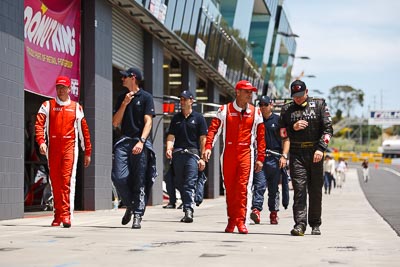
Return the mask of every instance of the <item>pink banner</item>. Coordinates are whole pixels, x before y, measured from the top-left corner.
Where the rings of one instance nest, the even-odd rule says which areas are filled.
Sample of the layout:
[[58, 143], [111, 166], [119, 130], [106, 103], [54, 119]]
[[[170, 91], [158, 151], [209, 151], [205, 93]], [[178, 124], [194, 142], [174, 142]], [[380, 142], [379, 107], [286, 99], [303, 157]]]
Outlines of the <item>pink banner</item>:
[[24, 61], [25, 66], [24, 81], [24, 86], [25, 90], [48, 97], [56, 97], [55, 83], [57, 76], [62, 75], [70, 77], [71, 81], [71, 90], [70, 97], [74, 100], [79, 100], [80, 82], [80, 36], [81, 20], [80, 16], [81, 4], [81, 0], [60, 0], [56, 1], [48, 0], [25, 0], [24, 7], [24, 44], [25, 48]]

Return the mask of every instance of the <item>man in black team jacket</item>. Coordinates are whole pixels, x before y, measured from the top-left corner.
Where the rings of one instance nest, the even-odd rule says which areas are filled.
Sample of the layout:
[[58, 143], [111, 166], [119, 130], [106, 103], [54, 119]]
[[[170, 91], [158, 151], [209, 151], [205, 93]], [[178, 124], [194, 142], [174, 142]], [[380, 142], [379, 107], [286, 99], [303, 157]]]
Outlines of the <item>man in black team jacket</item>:
[[[294, 192], [294, 197], [293, 212], [295, 224], [290, 234], [297, 236], [303, 236], [307, 225], [307, 191], [309, 195], [308, 223], [312, 228], [311, 235], [320, 235], [322, 196], [322, 189], [324, 181], [323, 176], [323, 154], [327, 147], [333, 132], [331, 118], [329, 111], [324, 99], [312, 98], [308, 96], [308, 90], [304, 81], [296, 80], [291, 85], [291, 94], [293, 101], [282, 107], [279, 123], [280, 134], [283, 140], [283, 154], [287, 154], [290, 148], [290, 160], [289, 164]], [[283, 159], [280, 164], [286, 164]]]

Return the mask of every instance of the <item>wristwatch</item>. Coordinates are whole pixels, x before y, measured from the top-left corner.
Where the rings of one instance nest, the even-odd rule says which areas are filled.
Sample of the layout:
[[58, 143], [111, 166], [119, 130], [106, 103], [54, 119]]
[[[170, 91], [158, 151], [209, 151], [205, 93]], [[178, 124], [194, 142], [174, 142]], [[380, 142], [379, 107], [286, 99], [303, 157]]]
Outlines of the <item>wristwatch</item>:
[[287, 154], [282, 154], [282, 157], [286, 159], [288, 159]]
[[140, 140], [141, 143], [145, 143], [146, 142], [146, 138], [141, 137]]

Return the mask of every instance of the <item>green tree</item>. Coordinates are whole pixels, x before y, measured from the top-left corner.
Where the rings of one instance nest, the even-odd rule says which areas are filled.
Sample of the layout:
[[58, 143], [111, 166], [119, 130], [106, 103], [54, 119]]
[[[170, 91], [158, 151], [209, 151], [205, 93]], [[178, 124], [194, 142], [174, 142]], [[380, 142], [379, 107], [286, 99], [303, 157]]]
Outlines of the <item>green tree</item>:
[[347, 117], [350, 117], [350, 111], [357, 105], [363, 106], [364, 102], [364, 94], [363, 90], [354, 88], [350, 86], [346, 85], [339, 85], [341, 86], [336, 86], [330, 89], [330, 93], [328, 97], [328, 104], [330, 109], [333, 114], [337, 114], [340, 109], [340, 115], [342, 111], [346, 112]]
[[342, 110], [338, 109], [338, 111], [337, 109], [335, 115], [332, 119], [333, 124], [337, 123], [338, 122], [342, 119]]

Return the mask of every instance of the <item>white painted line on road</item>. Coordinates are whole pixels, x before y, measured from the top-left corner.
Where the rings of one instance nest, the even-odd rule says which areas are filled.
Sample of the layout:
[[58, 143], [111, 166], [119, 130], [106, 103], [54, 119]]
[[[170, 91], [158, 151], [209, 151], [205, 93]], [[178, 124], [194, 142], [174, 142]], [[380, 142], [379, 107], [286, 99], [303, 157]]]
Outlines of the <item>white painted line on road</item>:
[[399, 172], [387, 167], [382, 167], [380, 168], [386, 171], [390, 172], [398, 176], [400, 176], [400, 172]]

